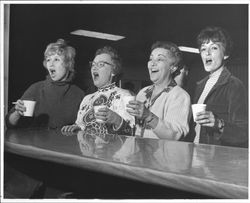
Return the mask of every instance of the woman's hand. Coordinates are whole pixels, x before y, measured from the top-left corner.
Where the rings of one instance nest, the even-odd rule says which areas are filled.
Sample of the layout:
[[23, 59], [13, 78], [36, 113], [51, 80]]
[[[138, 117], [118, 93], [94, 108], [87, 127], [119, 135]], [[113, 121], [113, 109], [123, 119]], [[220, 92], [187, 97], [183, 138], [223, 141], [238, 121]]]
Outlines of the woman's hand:
[[26, 107], [24, 106], [24, 102], [23, 101], [19, 99], [19, 101], [18, 99], [15, 103], [15, 110], [19, 115], [23, 116], [25, 111], [26, 111]]
[[112, 124], [116, 126], [117, 127], [121, 124], [122, 120], [121, 116], [120, 116], [115, 112], [106, 107], [102, 108], [100, 108], [95, 114], [96, 119], [99, 119], [103, 121], [103, 123]]
[[127, 111], [130, 115], [134, 116], [139, 119], [144, 119], [150, 116], [150, 110], [145, 107], [144, 103], [134, 100], [136, 101], [129, 101], [129, 104], [126, 106], [128, 107]]
[[214, 112], [208, 111], [203, 111], [201, 112], [200, 112], [196, 114], [197, 116], [195, 121], [202, 126], [204, 126], [214, 128], [218, 128], [218, 118], [212, 113]]
[[67, 132], [75, 132], [79, 130], [81, 130], [81, 129], [78, 125], [75, 124], [71, 125], [63, 126], [61, 130], [62, 133]]

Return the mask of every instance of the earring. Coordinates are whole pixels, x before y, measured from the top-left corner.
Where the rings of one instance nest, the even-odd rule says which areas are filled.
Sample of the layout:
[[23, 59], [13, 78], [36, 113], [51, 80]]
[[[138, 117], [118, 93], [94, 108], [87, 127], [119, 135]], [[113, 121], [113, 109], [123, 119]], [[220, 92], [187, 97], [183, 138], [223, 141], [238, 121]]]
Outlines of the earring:
[[171, 68], [171, 73], [174, 73], [176, 71], [177, 67], [175, 66]]

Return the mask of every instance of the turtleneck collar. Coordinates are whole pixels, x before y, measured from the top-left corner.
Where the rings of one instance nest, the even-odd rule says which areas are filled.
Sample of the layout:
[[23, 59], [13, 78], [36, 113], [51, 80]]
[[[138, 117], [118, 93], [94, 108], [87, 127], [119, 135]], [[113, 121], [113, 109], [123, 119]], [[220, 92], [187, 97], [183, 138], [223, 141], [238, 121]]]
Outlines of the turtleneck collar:
[[68, 78], [66, 80], [62, 81], [55, 81], [51, 79], [50, 75], [48, 75], [46, 76], [46, 80], [50, 83], [54, 85], [59, 85], [57, 86], [68, 84], [72, 82], [73, 78], [74, 75], [70, 72]]

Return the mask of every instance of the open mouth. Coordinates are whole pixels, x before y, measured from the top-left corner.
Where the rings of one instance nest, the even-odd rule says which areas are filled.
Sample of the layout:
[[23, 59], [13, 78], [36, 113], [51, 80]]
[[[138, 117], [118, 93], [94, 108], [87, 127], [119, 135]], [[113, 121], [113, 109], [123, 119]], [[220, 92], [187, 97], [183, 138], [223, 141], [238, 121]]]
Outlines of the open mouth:
[[212, 59], [206, 59], [205, 62], [206, 65], [211, 65], [212, 61]]
[[160, 71], [157, 69], [151, 69], [151, 73], [156, 73]]
[[92, 75], [93, 75], [93, 79], [96, 80], [99, 78], [99, 73], [95, 72], [93, 72]]
[[49, 73], [50, 71], [50, 75], [54, 76], [56, 72], [55, 70], [50, 70]]

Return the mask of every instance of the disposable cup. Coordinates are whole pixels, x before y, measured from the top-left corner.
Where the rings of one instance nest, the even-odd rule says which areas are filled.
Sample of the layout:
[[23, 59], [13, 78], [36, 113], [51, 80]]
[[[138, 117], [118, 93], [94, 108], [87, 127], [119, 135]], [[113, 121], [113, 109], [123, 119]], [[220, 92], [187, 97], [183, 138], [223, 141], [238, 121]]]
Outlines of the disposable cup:
[[135, 100], [135, 96], [124, 96], [123, 98], [123, 102], [126, 110], [129, 108], [125, 106], [128, 104], [129, 104], [129, 101], [131, 101]]
[[24, 116], [31, 117], [33, 116], [36, 103], [36, 101], [27, 100], [23, 100], [24, 104], [25, 108], [26, 106], [26, 111], [24, 112]]
[[[100, 108], [104, 108], [107, 106], [103, 105], [97, 105], [99, 106], [94, 106], [94, 110], [95, 114], [99, 111]], [[100, 119], [96, 119], [97, 122], [101, 123], [105, 122], [104, 121]]]
[[192, 107], [193, 117], [194, 121], [196, 121], [197, 115], [197, 113], [201, 112], [206, 110], [206, 104], [193, 104]]

